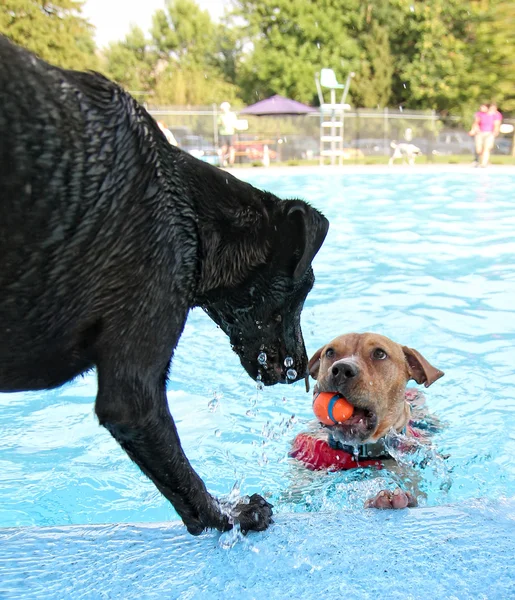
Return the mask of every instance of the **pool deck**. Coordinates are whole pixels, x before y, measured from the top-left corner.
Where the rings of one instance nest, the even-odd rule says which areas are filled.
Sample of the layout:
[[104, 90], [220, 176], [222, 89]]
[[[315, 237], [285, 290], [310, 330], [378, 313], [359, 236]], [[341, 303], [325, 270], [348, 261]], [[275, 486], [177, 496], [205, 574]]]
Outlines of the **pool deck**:
[[503, 599], [515, 597], [515, 499], [493, 502], [479, 500], [458, 505], [399, 511], [348, 511], [340, 513], [282, 514], [267, 532], [250, 535], [230, 548], [223, 548], [220, 540], [231, 541], [230, 534], [207, 533], [199, 537], [190, 537], [180, 523], [57, 527], [0, 529], [0, 598], [75, 599], [89, 598], [188, 599], [320, 600], [324, 598], [367, 599]]
[[422, 173], [431, 174], [453, 173], [460, 174], [467, 173], [474, 177], [482, 177], [498, 173], [515, 175], [515, 165], [492, 165], [484, 169], [465, 164], [455, 165], [448, 164], [418, 165], [412, 167], [397, 164], [391, 167], [387, 165], [363, 165], [345, 164], [341, 166], [308, 166], [252, 167], [242, 167], [226, 170], [239, 179], [244, 180], [253, 176], [266, 174], [270, 176], [292, 176], [311, 173], [319, 175], [323, 174], [334, 175], [369, 174], [375, 173], [388, 174], [418, 174]]

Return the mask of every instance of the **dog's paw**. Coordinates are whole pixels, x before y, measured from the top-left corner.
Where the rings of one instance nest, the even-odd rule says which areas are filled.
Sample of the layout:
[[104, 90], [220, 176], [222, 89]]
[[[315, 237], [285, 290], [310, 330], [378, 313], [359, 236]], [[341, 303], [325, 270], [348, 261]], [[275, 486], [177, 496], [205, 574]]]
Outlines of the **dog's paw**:
[[389, 509], [402, 509], [408, 507], [417, 507], [417, 500], [410, 492], [404, 491], [397, 487], [393, 492], [386, 490], [382, 490], [372, 498], [365, 501], [364, 508]]
[[253, 494], [249, 499], [247, 503], [241, 503], [236, 505], [232, 511], [235, 522], [239, 523], [241, 532], [245, 534], [249, 531], [262, 531], [267, 529], [269, 525], [273, 523], [272, 517], [273, 513], [273, 506], [258, 494]]

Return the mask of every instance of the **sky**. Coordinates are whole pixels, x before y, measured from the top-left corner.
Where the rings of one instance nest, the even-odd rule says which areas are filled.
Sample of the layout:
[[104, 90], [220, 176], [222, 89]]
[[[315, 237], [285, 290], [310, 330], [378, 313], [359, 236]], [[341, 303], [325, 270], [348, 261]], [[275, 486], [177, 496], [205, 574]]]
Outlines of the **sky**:
[[[123, 39], [128, 32], [131, 24], [139, 25], [146, 34], [151, 26], [152, 16], [156, 10], [165, 8], [165, 0], [86, 0], [83, 9], [83, 16], [89, 20], [96, 28], [95, 38], [98, 47], [106, 46], [111, 41]], [[229, 0], [195, 0], [201, 8], [209, 11], [213, 19], [217, 19], [223, 14], [224, 6], [229, 5]]]

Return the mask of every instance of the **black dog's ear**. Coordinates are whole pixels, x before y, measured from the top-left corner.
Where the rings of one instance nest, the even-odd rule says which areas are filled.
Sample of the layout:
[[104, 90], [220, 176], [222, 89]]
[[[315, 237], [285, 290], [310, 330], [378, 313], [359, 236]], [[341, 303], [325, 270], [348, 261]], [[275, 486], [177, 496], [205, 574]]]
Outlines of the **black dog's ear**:
[[408, 364], [410, 378], [414, 380], [419, 384], [424, 384], [426, 388], [443, 376], [444, 372], [432, 366], [418, 351], [408, 347], [404, 346], [402, 348]]
[[308, 365], [308, 371], [312, 378], [316, 380], [318, 377], [320, 365], [320, 358], [324, 347], [320, 347], [310, 359]]
[[293, 279], [299, 279], [304, 275], [321, 246], [326, 236], [329, 226], [329, 222], [319, 211], [314, 209], [306, 203], [299, 201], [288, 208], [286, 216], [288, 222], [291, 227], [291, 235], [294, 239], [297, 250], [296, 261], [293, 272]]

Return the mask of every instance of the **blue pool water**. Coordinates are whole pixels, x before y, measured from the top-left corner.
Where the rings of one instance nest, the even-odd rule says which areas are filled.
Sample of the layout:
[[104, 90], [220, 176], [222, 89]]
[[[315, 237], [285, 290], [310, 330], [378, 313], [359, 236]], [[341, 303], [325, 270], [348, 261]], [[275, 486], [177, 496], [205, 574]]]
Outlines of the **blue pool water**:
[[[184, 535], [182, 526], [149, 525], [177, 519], [176, 513], [97, 422], [93, 410], [96, 385], [94, 373], [52, 392], [0, 395], [0, 570], [6, 566], [3, 590], [25, 597], [127, 597], [129, 586], [140, 592], [131, 597], [224, 598], [285, 597], [289, 594], [318, 599], [322, 592], [345, 593], [347, 598], [387, 597], [398, 598], [505, 598], [515, 593], [513, 555], [515, 511], [515, 173], [504, 171], [366, 171], [350, 173], [327, 169], [276, 173], [262, 170], [245, 174], [250, 182], [284, 197], [302, 197], [323, 211], [332, 223], [327, 239], [314, 263], [316, 282], [303, 311], [303, 330], [309, 354], [338, 334], [351, 331], [375, 331], [418, 350], [446, 375], [426, 391], [428, 406], [447, 424], [434, 441], [448, 460], [431, 459], [420, 475], [426, 508], [393, 514], [361, 510], [364, 499], [383, 487], [396, 485], [396, 476], [380, 470], [314, 474], [298, 468], [287, 456], [291, 441], [311, 418], [311, 402], [302, 383], [259, 390], [243, 371], [226, 338], [200, 309], [192, 312], [179, 345], [172, 369], [168, 397], [186, 453], [212, 493], [221, 496], [236, 486], [243, 493], [261, 492], [274, 503], [278, 522], [269, 532], [255, 536], [228, 559], [213, 540], [214, 533], [196, 539]], [[353, 568], [352, 577], [343, 577], [338, 561]], [[93, 524], [150, 523], [146, 526], [103, 526]], [[410, 557], [409, 566], [396, 560], [406, 552]], [[405, 588], [405, 571], [410, 568], [411, 588]], [[175, 572], [174, 586], [164, 573]], [[104, 565], [116, 564], [107, 577]]]
[[[496, 499], [515, 495], [515, 226], [515, 175], [489, 172], [451, 173], [397, 173], [327, 174], [322, 171], [278, 177], [268, 171], [251, 174], [250, 182], [284, 197], [301, 196], [323, 211], [332, 223], [328, 237], [314, 264], [317, 282], [305, 305], [302, 321], [308, 354], [342, 332], [373, 330], [420, 351], [447, 375], [426, 391], [428, 405], [447, 425], [435, 440], [448, 459], [432, 461], [421, 475], [429, 506], [483, 497]], [[169, 400], [187, 455], [214, 494], [227, 494], [235, 484], [245, 493], [262, 492], [273, 501], [277, 513], [358, 508], [369, 494], [397, 481], [388, 472], [308, 473], [294, 466], [287, 456], [291, 441], [311, 417], [310, 400], [302, 383], [257, 390], [231, 351], [227, 339], [200, 309], [191, 314], [176, 354], [169, 387]], [[96, 385], [94, 373], [52, 392], [0, 395], [0, 526], [91, 524], [115, 522], [165, 521], [178, 518], [171, 507], [129, 460], [106, 431], [98, 426], [93, 410]]]

